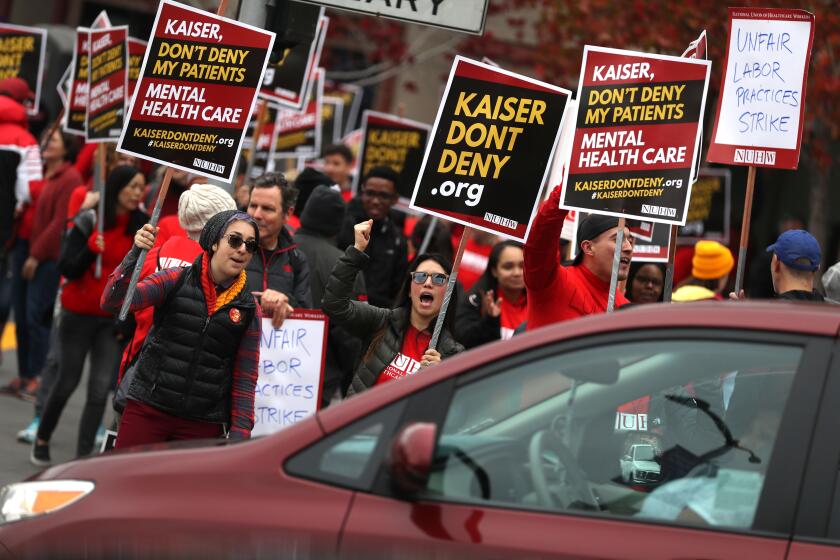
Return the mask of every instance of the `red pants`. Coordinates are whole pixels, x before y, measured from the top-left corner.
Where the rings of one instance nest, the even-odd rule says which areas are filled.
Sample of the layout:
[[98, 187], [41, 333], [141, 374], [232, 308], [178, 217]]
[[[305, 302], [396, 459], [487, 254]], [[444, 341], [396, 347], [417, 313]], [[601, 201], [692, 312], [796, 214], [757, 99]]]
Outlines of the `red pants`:
[[169, 414], [149, 405], [132, 399], [128, 399], [122, 416], [116, 441], [115, 448], [124, 448], [139, 445], [145, 445], [180, 440], [216, 438], [222, 434], [222, 426], [218, 424], [182, 418]]

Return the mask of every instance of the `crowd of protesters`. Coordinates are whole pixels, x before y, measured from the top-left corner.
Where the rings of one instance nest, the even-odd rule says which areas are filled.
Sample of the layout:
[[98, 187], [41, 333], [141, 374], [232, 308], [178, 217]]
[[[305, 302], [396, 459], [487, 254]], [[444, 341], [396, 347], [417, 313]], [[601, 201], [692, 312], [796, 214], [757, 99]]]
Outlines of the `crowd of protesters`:
[[[295, 309], [322, 309], [329, 318], [321, 407], [423, 370], [461, 351], [515, 336], [523, 331], [606, 311], [617, 239], [622, 237], [615, 308], [663, 302], [667, 275], [665, 265], [633, 261], [634, 238], [628, 228], [619, 236], [617, 217], [590, 215], [579, 223], [574, 260], [566, 261], [561, 232], [568, 211], [559, 208], [560, 188], [554, 188], [539, 209], [525, 245], [478, 231], [466, 245], [452, 302], [443, 319], [437, 346], [429, 344], [439, 319], [452, 270], [453, 250], [463, 228], [405, 214], [398, 206], [400, 176], [390, 167], [375, 167], [361, 177], [353, 194], [353, 152], [344, 144], [326, 148], [322, 162], [299, 173], [293, 181], [277, 171], [248, 178], [243, 156], [236, 182], [224, 188], [175, 170], [157, 228], [147, 223], [160, 186], [161, 171], [108, 147], [104, 186], [94, 189], [94, 145], [82, 145], [78, 137], [56, 131], [39, 143], [28, 130], [25, 105], [33, 94], [21, 79], [0, 80], [0, 332], [13, 308], [18, 374], [0, 392], [34, 401], [34, 418], [17, 439], [33, 445], [31, 459], [37, 465], [50, 464], [49, 443], [70, 397], [78, 388], [86, 360], [90, 369], [76, 450], [79, 457], [97, 450], [110, 394], [117, 414], [117, 447], [182, 439], [215, 437], [248, 438], [253, 427], [261, 319], [266, 317], [278, 329]], [[814, 279], [822, 260], [820, 247], [808, 231], [794, 229], [783, 232], [766, 251], [771, 285], [778, 299], [840, 302], [840, 262], [826, 270], [818, 287]], [[746, 297], [730, 292], [735, 260], [729, 247], [706, 239], [694, 245], [690, 275], [674, 279], [673, 302]], [[126, 322], [116, 320], [141, 251], [148, 251]], [[97, 213], [102, 191], [104, 212]]]

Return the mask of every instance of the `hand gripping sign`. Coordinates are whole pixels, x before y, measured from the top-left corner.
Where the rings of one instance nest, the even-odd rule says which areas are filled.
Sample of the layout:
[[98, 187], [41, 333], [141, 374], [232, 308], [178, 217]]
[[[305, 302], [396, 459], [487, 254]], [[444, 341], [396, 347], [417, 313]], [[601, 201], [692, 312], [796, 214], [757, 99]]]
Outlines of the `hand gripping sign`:
[[449, 220], [521, 241], [525, 240], [539, 201], [539, 194], [548, 172], [550, 159], [557, 143], [570, 91], [498, 68], [458, 56], [454, 62], [411, 200], [411, 207]]
[[729, 37], [724, 73], [712, 135], [712, 140], [707, 157], [708, 161], [728, 164], [796, 169], [798, 165], [803, 127], [807, 73], [814, 33], [814, 15], [802, 10], [751, 8], [729, 8]]
[[43, 29], [8, 24], [2, 23], [0, 27], [0, 79], [18, 77], [24, 80], [35, 95], [31, 106], [27, 106], [27, 112], [34, 115], [38, 111], [44, 67], [47, 31]]
[[586, 46], [578, 92], [577, 127], [574, 136], [561, 206], [595, 213], [675, 224], [684, 224], [699, 143], [710, 69], [709, 61]]
[[231, 182], [235, 173], [236, 159], [263, 75], [267, 58], [275, 37], [273, 33], [167, 0], [161, 0], [133, 98], [127, 124], [123, 130], [118, 147], [120, 151], [196, 174]]
[[322, 312], [305, 310], [292, 313], [279, 329], [272, 327], [270, 319], [263, 319], [260, 349], [259, 374], [256, 388], [254, 405], [255, 421], [252, 436], [266, 435], [298, 422], [317, 411], [320, 405], [326, 351], [328, 319]]

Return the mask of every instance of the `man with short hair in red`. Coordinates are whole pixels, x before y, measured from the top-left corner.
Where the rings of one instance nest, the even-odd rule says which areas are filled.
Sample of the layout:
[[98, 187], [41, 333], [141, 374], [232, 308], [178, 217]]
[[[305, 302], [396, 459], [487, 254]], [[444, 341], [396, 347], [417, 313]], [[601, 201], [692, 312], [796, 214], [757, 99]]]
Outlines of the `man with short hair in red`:
[[[570, 266], [562, 265], [560, 255], [560, 233], [568, 210], [560, 209], [561, 186], [557, 186], [541, 207], [532, 225], [524, 248], [525, 282], [529, 301], [527, 328], [529, 330], [570, 319], [606, 311], [618, 228], [618, 218], [593, 214], [581, 221], [578, 230], [576, 258]], [[633, 244], [629, 229], [625, 227], [618, 273], [618, 281], [626, 280], [632, 258]], [[615, 296], [615, 309], [629, 302], [621, 290], [617, 290]]]

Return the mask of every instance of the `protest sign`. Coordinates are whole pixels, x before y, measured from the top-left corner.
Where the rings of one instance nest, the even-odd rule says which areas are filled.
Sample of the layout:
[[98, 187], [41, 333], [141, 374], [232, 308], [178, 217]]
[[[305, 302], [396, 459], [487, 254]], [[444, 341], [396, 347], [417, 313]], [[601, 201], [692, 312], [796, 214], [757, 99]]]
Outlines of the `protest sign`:
[[285, 38], [292, 46], [285, 50], [285, 57], [276, 64], [270, 64], [266, 70], [259, 93], [262, 98], [290, 109], [301, 110], [306, 102], [312, 76], [319, 63], [330, 19], [323, 15], [325, 9], [297, 2], [288, 2], [289, 22]]
[[418, 122], [379, 112], [365, 111], [362, 118], [362, 141], [354, 175], [353, 192], [357, 192], [361, 179], [373, 168], [379, 166], [389, 166], [400, 176], [397, 188], [401, 203], [408, 204], [416, 181], [419, 176], [431, 128], [428, 124]]
[[308, 101], [302, 112], [281, 107], [277, 112], [273, 133], [274, 137], [272, 141], [270, 159], [285, 157], [316, 157], [320, 154], [322, 137], [321, 102], [323, 98], [323, 69], [318, 69], [312, 81]]
[[643, 238], [636, 236], [632, 258], [632, 262], [649, 262], [668, 263], [669, 259], [669, 247], [672, 227], [666, 224], [647, 222], [643, 222], [651, 225], [651, 234], [650, 238]]
[[486, 14], [489, 0], [452, 0], [444, 2], [440, 0], [419, 0], [397, 1], [383, 0], [360, 2], [360, 0], [302, 0], [302, 1], [333, 8], [431, 26], [478, 35], [483, 33]]
[[248, 148], [248, 156], [251, 160], [250, 170], [249, 172], [250, 178], [255, 178], [270, 170], [269, 168], [271, 145], [275, 123], [277, 117], [278, 107], [268, 103], [265, 110], [264, 122], [255, 146], [253, 140], [256, 133], [256, 127], [257, 111], [255, 111], [250, 121], [246, 137], [247, 141], [242, 145]]
[[729, 38], [722, 82], [707, 160], [718, 163], [792, 169], [798, 168], [804, 117], [807, 74], [814, 34], [814, 15], [806, 11], [793, 9], [729, 8]]
[[678, 244], [694, 245], [698, 240], [705, 239], [715, 240], [725, 245], [729, 244], [730, 237], [731, 205], [731, 171], [727, 169], [701, 169], [698, 181], [693, 185], [690, 200], [686, 225], [679, 228]]
[[525, 240], [538, 204], [540, 191], [548, 173], [550, 160], [558, 140], [570, 91], [498, 68], [458, 56], [454, 61], [411, 200], [411, 207], [449, 220], [521, 241]]
[[86, 142], [100, 142], [113, 141], [120, 136], [124, 124], [128, 79], [128, 26], [121, 26], [100, 30], [93, 30], [89, 33], [90, 45], [88, 92], [88, 108], [86, 112], [85, 136]]
[[199, 175], [231, 182], [236, 171], [235, 164], [274, 37], [272, 33], [168, 0], [162, 0], [157, 13], [150, 41], [133, 98], [128, 121], [122, 132], [118, 147], [120, 151]]
[[69, 101], [65, 113], [63, 127], [65, 131], [72, 134], [85, 135], [86, 112], [88, 103], [89, 41], [89, 28], [77, 28], [71, 65], [71, 77], [69, 95]]
[[133, 95], [140, 72], [141, 67], [147, 46], [147, 42], [135, 38], [129, 37], [128, 42], [129, 63], [128, 88], [128, 98], [130, 99]]
[[577, 122], [560, 206], [601, 214], [675, 224], [684, 224], [701, 131], [711, 63], [708, 61], [588, 46], [584, 50], [582, 73], [579, 83]]
[[358, 120], [363, 98], [363, 90], [360, 86], [335, 82], [331, 80], [325, 80], [324, 93], [325, 97], [338, 98], [342, 100], [344, 105], [343, 117], [339, 137], [342, 137], [350, 133], [356, 128], [356, 124]]
[[0, 26], [0, 79], [17, 77], [23, 79], [34, 94], [34, 99], [31, 105], [27, 107], [27, 113], [34, 114], [38, 112], [44, 66], [47, 30], [3, 23]]
[[292, 313], [279, 328], [273, 328], [270, 319], [262, 318], [259, 366], [259, 375], [255, 392], [254, 412], [255, 420], [252, 437], [270, 434], [300, 421], [319, 410], [326, 352], [328, 320], [326, 316], [318, 311], [305, 310]]
[[71, 64], [64, 72], [56, 85], [56, 89], [60, 99], [62, 107], [66, 110], [70, 88], [70, 81], [72, 66]]
[[343, 120], [344, 106], [343, 99], [335, 98], [323, 97], [321, 105], [322, 139], [322, 144], [319, 156], [323, 157], [324, 149], [329, 146], [340, 143], [341, 137], [341, 128]]

